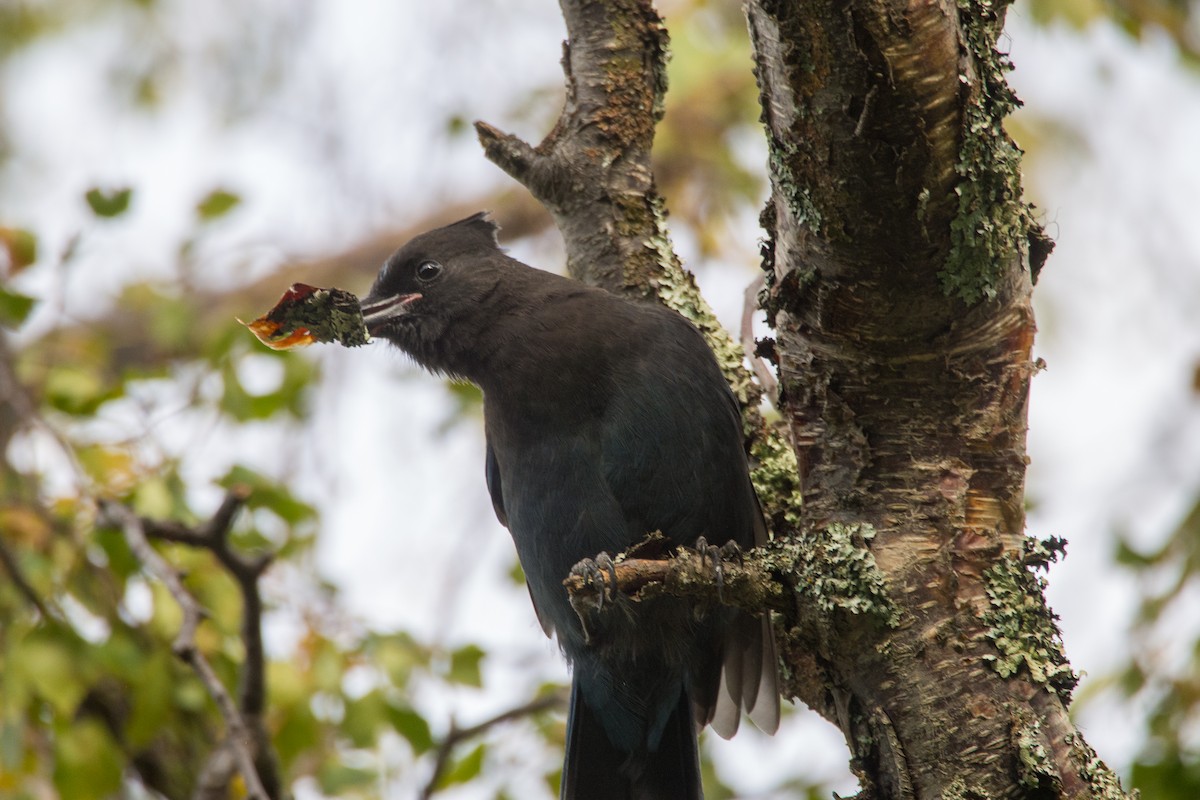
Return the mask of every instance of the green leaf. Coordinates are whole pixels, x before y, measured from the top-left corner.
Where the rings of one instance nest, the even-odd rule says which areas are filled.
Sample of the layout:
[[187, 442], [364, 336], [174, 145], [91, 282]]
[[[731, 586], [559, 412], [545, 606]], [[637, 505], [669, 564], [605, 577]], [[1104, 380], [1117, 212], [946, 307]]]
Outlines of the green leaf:
[[6, 288], [0, 286], [0, 326], [15, 328], [23, 323], [36, 303], [35, 298], [7, 290]]
[[99, 720], [85, 718], [71, 722], [55, 735], [54, 783], [61, 797], [77, 800], [108, 798], [120, 789], [124, 758]]
[[371, 636], [367, 643], [367, 649], [374, 662], [388, 677], [392, 684], [401, 689], [406, 689], [409, 679], [414, 668], [428, 665], [430, 660], [430, 652], [406, 633], [400, 632], [392, 634], [376, 634]]
[[114, 218], [126, 212], [130, 204], [133, 190], [128, 187], [106, 190], [94, 187], [87, 191], [85, 197], [88, 204], [95, 215], [102, 218]]
[[90, 416], [106, 401], [119, 397], [123, 392], [123, 388], [120, 384], [107, 386], [96, 365], [61, 364], [52, 367], [46, 376], [43, 390], [47, 403], [53, 408], [75, 416]]
[[13, 773], [19, 765], [24, 748], [23, 726], [17, 721], [3, 720], [0, 724], [0, 767], [3, 767], [0, 774], [4, 772]]
[[346, 701], [344, 716], [339, 728], [355, 748], [365, 748], [373, 747], [377, 738], [377, 732], [386, 722], [387, 703], [380, 690], [374, 690], [360, 698]]
[[75, 643], [64, 635], [50, 629], [45, 629], [30, 634], [16, 645], [11, 663], [13, 668], [17, 669], [38, 695], [50, 703], [58, 714], [68, 718], [73, 715], [87, 690], [85, 682], [78, 672]]
[[169, 518], [177, 510], [176, 499], [166, 478], [161, 476], [151, 476], [135, 487], [132, 498], [132, 505], [134, 509], [140, 516], [160, 519]]
[[1176, 752], [1160, 754], [1151, 764], [1140, 760], [1134, 763], [1131, 770], [1131, 785], [1139, 789], [1143, 797], [1158, 800], [1192, 800], [1200, 795], [1200, 765]]
[[168, 722], [172, 711], [173, 673], [171, 658], [166, 651], [159, 651], [146, 660], [140, 679], [132, 682], [132, 708], [125, 730], [128, 743], [136, 748], [150, 744], [154, 737], [168, 727]]
[[219, 188], [212, 191], [197, 204], [196, 211], [200, 220], [206, 222], [214, 220], [223, 216], [241, 203], [240, 195]]
[[190, 676], [182, 680], [176, 681], [172, 687], [173, 704], [180, 710], [192, 712], [201, 712], [207, 710], [211, 701], [210, 696], [206, 688], [199, 680]]
[[99, 547], [107, 561], [107, 567], [115, 576], [121, 579], [126, 579], [140, 569], [141, 563], [133, 554], [123, 533], [111, 528], [96, 528], [92, 535], [92, 541]]
[[421, 715], [411, 708], [406, 707], [388, 706], [386, 715], [391, 727], [408, 742], [416, 755], [420, 755], [430, 750], [434, 745], [433, 737], [428, 722]]
[[465, 757], [457, 761], [442, 775], [437, 784], [439, 789], [461, 784], [468, 782], [478, 776], [481, 772], [486, 751], [485, 744], [480, 743]]
[[313, 658], [311, 671], [314, 684], [317, 689], [336, 694], [340, 691], [342, 678], [346, 668], [345, 655], [334, 643], [327, 640], [322, 640]]
[[526, 578], [525, 573], [519, 561], [514, 559], [513, 563], [507, 574], [514, 584], [521, 586], [526, 585]]
[[452, 682], [477, 687], [482, 687], [481, 662], [487, 653], [473, 643], [452, 652], [449, 671], [447, 678]]
[[322, 767], [317, 776], [323, 793], [336, 795], [350, 789], [368, 787], [379, 778], [375, 770], [352, 767], [342, 764], [329, 764]]

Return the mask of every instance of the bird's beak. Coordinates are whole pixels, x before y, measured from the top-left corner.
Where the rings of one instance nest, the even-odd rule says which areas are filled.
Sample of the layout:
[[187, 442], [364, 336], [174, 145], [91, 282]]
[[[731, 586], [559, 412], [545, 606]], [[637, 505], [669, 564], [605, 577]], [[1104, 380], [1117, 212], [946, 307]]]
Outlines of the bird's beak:
[[412, 303], [423, 296], [418, 293], [411, 293], [378, 298], [368, 297], [363, 299], [360, 304], [365, 324], [369, 333], [374, 336], [382, 327], [388, 321], [408, 314]]

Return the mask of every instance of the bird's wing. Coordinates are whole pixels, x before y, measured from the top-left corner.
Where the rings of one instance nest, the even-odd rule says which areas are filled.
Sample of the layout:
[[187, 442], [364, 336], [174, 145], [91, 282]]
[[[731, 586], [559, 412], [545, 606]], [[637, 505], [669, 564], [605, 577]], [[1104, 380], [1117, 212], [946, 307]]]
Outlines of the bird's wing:
[[508, 522], [504, 504], [499, 466], [493, 447], [489, 441], [486, 446], [485, 467], [486, 482], [492, 502], [494, 511], [501, 524], [507, 527]]
[[[485, 476], [494, 511], [501, 524], [508, 528], [508, 519], [504, 503], [499, 465], [494, 450], [489, 440], [486, 446], [485, 465]], [[554, 629], [547, 616], [540, 611], [532, 590], [527, 583], [532, 603], [540, 625], [547, 636], [551, 636]]]

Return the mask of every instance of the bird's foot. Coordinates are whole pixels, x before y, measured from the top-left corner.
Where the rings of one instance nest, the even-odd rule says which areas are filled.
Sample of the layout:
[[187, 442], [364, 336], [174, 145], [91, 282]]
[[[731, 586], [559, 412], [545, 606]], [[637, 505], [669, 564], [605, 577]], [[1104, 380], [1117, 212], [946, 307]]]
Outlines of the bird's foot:
[[571, 570], [571, 576], [580, 578], [595, 589], [598, 597], [597, 610], [602, 610], [606, 594], [610, 600], [616, 597], [617, 585], [617, 576], [615, 563], [607, 552], [602, 552], [594, 559], [586, 558], [578, 562]]
[[[603, 610], [605, 598], [615, 599], [618, 587], [618, 581], [615, 563], [607, 552], [602, 552], [594, 559], [586, 558], [580, 561], [571, 569], [570, 576], [580, 578], [595, 590], [597, 598], [594, 611], [598, 613]], [[592, 637], [589, 622], [591, 609], [586, 609], [572, 597], [572, 606], [580, 620], [586, 642], [590, 643]]]
[[718, 601], [724, 603], [723, 591], [725, 575], [724, 560], [728, 559], [739, 564], [743, 564], [743, 554], [741, 549], [735, 541], [731, 540], [719, 547], [709, 544], [704, 536], [699, 536], [695, 544], [695, 549], [700, 556], [702, 566], [706, 560], [712, 560], [714, 575], [714, 579], [717, 589]]

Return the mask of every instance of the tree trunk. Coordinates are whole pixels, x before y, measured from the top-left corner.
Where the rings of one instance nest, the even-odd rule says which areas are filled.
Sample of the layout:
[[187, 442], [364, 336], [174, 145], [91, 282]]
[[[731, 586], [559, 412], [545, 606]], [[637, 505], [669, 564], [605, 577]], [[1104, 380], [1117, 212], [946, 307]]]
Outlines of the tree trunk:
[[994, 49], [1004, 10], [980, 0], [939, 3], [751, 1], [747, 10], [770, 152], [772, 195], [763, 217], [769, 236], [764, 258], [789, 450], [753, 415], [759, 391], [742, 366], [742, 352], [718, 326], [670, 247], [648, 158], [665, 88], [666, 30], [646, 0], [561, 0], [570, 38], [564, 57], [569, 97], [558, 125], [537, 148], [482, 123], [477, 126], [488, 156], [525, 185], [551, 211], [564, 235], [572, 274], [609, 288], [656, 296], [694, 319], [708, 336], [750, 415], [747, 425], [760, 461], [756, 481], [779, 543], [764, 561], [795, 597], [781, 639], [789, 691], [844, 730], [866, 798], [1125, 797], [1118, 783], [1074, 729], [1065, 712], [1075, 682], [1035, 571], [1057, 555], [1061, 542], [1039, 543], [1024, 535], [1025, 426], [1034, 326], [1030, 303], [1031, 281], [1051, 248], [1020, 195], [1019, 153], [1001, 123], [1016, 102], [1003, 77], [1008, 64]]

